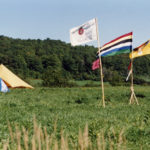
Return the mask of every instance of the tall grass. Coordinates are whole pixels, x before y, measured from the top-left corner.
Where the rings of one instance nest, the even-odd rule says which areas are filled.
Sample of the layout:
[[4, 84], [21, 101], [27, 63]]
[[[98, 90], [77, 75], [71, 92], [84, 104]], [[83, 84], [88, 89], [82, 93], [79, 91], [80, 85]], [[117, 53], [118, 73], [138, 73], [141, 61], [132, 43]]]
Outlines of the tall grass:
[[63, 129], [61, 131], [58, 136], [56, 133], [57, 127], [56, 123], [55, 125], [54, 123], [54, 128], [52, 133], [48, 133], [47, 128], [37, 124], [37, 122], [35, 118], [34, 117], [33, 126], [33, 132], [31, 136], [29, 138], [29, 131], [23, 127], [19, 128], [18, 126], [15, 126], [15, 130], [13, 130], [11, 125], [8, 121], [9, 135], [8, 139], [3, 142], [3, 144], [1, 148], [3, 148], [3, 150], [23, 150], [60, 150], [58, 149], [65, 150], [91, 150], [95, 149], [100, 150], [122, 150], [126, 149], [126, 140], [124, 136], [124, 131], [122, 130], [118, 133], [114, 131], [114, 129], [106, 134], [103, 130], [98, 133], [95, 142], [92, 142], [92, 141], [89, 136], [88, 124], [86, 124], [84, 130], [79, 129], [78, 137], [78, 141], [76, 143], [69, 139], [67, 135], [64, 134]]

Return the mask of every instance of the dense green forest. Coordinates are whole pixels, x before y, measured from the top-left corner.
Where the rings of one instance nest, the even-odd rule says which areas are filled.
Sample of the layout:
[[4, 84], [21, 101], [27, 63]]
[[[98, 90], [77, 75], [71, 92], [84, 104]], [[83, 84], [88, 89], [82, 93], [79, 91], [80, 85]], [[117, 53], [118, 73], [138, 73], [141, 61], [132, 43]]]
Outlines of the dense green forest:
[[[97, 48], [92, 46], [81, 46], [73, 47], [69, 44], [58, 40], [53, 40], [48, 38], [44, 40], [36, 39], [29, 39], [25, 40], [21, 39], [15, 39], [4, 36], [0, 36], [0, 63], [5, 65], [15, 73], [19, 76], [24, 79], [32, 78], [33, 79], [42, 79], [46, 80], [46, 84], [50, 80], [54, 80], [49, 83], [59, 80], [58, 82], [63, 82], [69, 80], [99, 80], [99, 70], [92, 71], [91, 67], [94, 60], [96, 60], [96, 56]], [[128, 72], [128, 66], [130, 62], [128, 54], [123, 54], [125, 55], [121, 55], [109, 57], [102, 58], [103, 65], [104, 81], [115, 83], [120, 83], [124, 82]], [[143, 77], [148, 77], [150, 74], [149, 66], [150, 62], [150, 56], [145, 56], [140, 58], [136, 58], [134, 61], [134, 68], [135, 82], [142, 82], [144, 81]]]

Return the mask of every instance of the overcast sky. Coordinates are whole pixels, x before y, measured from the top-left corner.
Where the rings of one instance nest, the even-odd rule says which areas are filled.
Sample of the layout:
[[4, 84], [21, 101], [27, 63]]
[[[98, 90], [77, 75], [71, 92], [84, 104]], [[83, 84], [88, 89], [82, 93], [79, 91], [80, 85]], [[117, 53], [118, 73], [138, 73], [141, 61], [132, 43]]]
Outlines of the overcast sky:
[[[29, 39], [44, 39], [48, 38], [58, 40], [58, 39], [66, 42], [70, 44], [69, 34], [69, 30], [74, 27], [82, 24], [93, 18], [97, 18], [98, 20], [100, 41], [102, 45], [119, 36], [126, 33], [133, 31], [133, 46], [135, 47], [150, 39], [150, 0], [0, 0], [0, 35], [8, 36], [14, 38]], [[93, 42], [89, 44], [96, 44]]]

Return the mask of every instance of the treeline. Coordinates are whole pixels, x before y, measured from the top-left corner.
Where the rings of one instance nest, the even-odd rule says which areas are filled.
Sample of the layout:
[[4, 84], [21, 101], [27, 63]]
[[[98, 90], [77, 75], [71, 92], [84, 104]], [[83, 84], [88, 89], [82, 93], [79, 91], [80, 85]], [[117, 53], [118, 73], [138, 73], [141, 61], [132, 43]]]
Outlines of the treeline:
[[[37, 40], [28, 39], [26, 40], [19, 39], [15, 39], [4, 36], [0, 36], [0, 63], [4, 64], [14, 72], [21, 77], [25, 79], [26, 78], [43, 79], [45, 85], [50, 85], [55, 82], [56, 83], [65, 83], [69, 80], [75, 79], [76, 80], [99, 80], [99, 74], [100, 74], [99, 70], [93, 71], [91, 70], [92, 62], [96, 60], [96, 56], [97, 48], [90, 46], [84, 45], [86, 46], [81, 46], [73, 47], [69, 44], [66, 43], [59, 40], [53, 40], [48, 38], [44, 40], [37, 39]], [[104, 81], [108, 81], [112, 83], [122, 83], [125, 79], [127, 75], [127, 69], [130, 61], [127, 54], [121, 55], [110, 57], [102, 58], [103, 66], [104, 77]], [[150, 75], [150, 57], [148, 56], [135, 59], [134, 64], [134, 71], [136, 76], [146, 76]]]

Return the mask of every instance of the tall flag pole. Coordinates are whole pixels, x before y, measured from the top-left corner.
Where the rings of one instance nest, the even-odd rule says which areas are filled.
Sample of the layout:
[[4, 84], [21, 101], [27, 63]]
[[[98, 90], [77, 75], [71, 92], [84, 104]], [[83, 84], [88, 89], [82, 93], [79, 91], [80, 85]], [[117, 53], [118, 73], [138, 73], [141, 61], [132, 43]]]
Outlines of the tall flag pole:
[[[93, 19], [79, 26], [75, 27], [70, 30], [70, 37], [71, 45], [74, 46], [86, 43], [91, 41], [96, 40], [98, 41], [98, 50], [100, 54], [100, 43], [98, 29], [98, 22], [96, 18]], [[103, 74], [102, 70], [102, 66], [101, 56], [99, 57], [99, 61], [95, 61], [93, 64], [92, 68], [93, 70], [97, 68], [99, 68], [100, 65], [101, 66], [100, 69], [101, 83], [102, 89], [102, 93], [103, 107], [105, 107], [104, 92]], [[98, 64], [99, 62], [99, 65]]]
[[133, 104], [135, 99], [137, 104], [138, 106], [139, 104], [134, 91], [134, 87], [133, 80], [134, 80], [133, 75], [133, 57], [131, 60], [131, 94], [129, 104]]
[[[132, 32], [128, 33], [127, 33], [105, 44], [100, 48], [100, 44], [98, 42], [99, 47], [98, 45], [99, 49], [98, 50], [98, 55], [100, 60], [100, 64], [101, 62], [101, 57], [104, 57], [117, 55], [126, 53], [130, 53], [132, 49]], [[102, 85], [103, 86], [103, 78], [102, 68], [102, 64], [99, 65], [101, 65], [101, 77]], [[103, 103], [104, 102], [106, 102], [104, 100], [104, 86], [103, 88], [102, 86], [103, 99]], [[133, 90], [132, 90], [133, 92], [135, 91]], [[104, 104], [105, 107], [105, 103]], [[98, 38], [99, 40], [99, 37]]]
[[[133, 104], [134, 102], [135, 99], [138, 106], [139, 104], [134, 91], [134, 86], [133, 79], [134, 81], [133, 74], [133, 56], [131, 59], [131, 85], [130, 90], [131, 88], [131, 94], [129, 102], [129, 104]], [[131, 52], [132, 54], [133, 52], [133, 47]]]
[[[99, 56], [99, 62], [100, 68], [99, 66], [100, 70], [101, 83], [102, 93], [102, 98], [103, 106], [105, 109], [105, 100], [104, 91], [104, 87], [103, 76], [102, 63], [101, 56]], [[99, 31], [98, 30], [98, 21], [96, 17], [96, 28], [97, 30], [96, 29], [97, 33], [98, 49], [98, 53], [100, 54], [101, 49], [100, 46]]]

